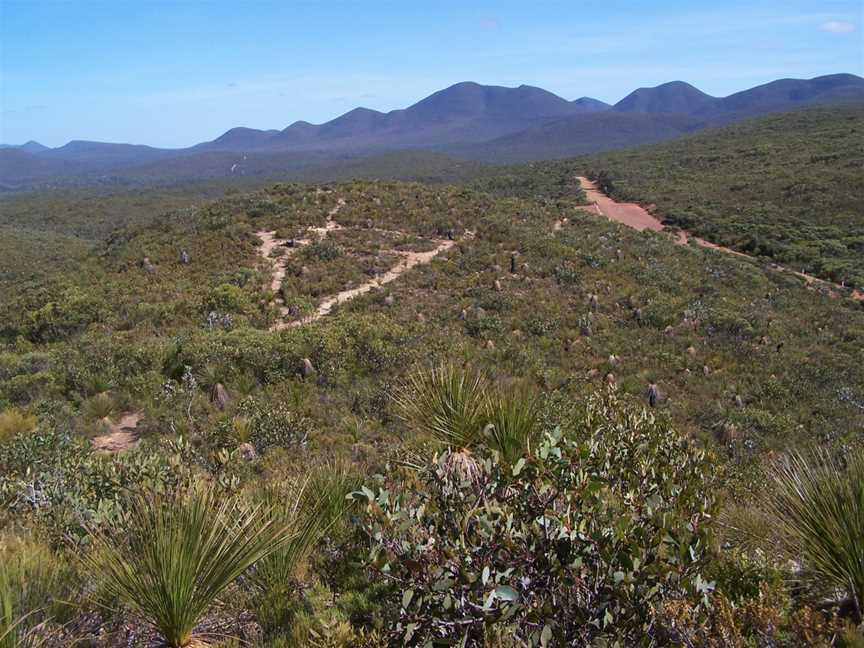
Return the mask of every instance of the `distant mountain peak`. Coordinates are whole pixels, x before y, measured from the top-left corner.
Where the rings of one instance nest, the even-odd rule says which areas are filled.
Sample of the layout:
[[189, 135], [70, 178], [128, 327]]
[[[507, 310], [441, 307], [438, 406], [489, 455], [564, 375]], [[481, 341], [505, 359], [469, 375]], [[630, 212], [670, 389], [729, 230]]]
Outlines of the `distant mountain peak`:
[[688, 83], [676, 80], [653, 87], [644, 87], [636, 90], [614, 105], [612, 109], [618, 112], [660, 113], [671, 113], [692, 114], [712, 104], [716, 99]]

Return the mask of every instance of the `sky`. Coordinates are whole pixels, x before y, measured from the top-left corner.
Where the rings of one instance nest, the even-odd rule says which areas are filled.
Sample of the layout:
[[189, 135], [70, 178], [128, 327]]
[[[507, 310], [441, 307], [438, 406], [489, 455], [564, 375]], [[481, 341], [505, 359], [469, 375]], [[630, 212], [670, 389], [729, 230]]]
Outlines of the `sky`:
[[806, 78], [845, 71], [864, 76], [864, 4], [863, 0], [693, 1], [593, 0], [472, 2], [468, 0], [323, 2], [245, 0], [125, 1], [0, 0], [0, 143], [19, 144], [32, 139], [52, 147], [77, 139], [182, 147], [213, 139], [233, 126], [281, 129], [299, 119], [320, 124], [359, 105], [384, 111], [405, 107], [460, 80], [508, 86], [535, 85], [572, 100], [587, 95], [613, 104], [634, 89], [682, 79], [717, 97], [779, 78]]

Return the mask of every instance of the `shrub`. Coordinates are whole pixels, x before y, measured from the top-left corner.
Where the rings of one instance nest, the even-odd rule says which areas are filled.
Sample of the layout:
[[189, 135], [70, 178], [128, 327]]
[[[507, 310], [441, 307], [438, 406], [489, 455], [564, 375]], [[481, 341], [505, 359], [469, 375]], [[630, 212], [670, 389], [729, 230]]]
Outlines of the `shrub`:
[[85, 565], [104, 577], [106, 591], [154, 626], [171, 648], [182, 648], [193, 643], [195, 626], [225, 588], [257, 562], [275, 551], [292, 537], [286, 526], [266, 517], [266, 512], [260, 508], [248, 508], [229, 498], [219, 501], [213, 490], [203, 488], [171, 498], [137, 498], [130, 508], [128, 518], [115, 524], [105, 533], [94, 535], [97, 550], [85, 555]]
[[579, 417], [562, 428], [547, 432], [530, 456], [509, 467], [497, 453], [478, 451], [479, 476], [469, 483], [447, 468], [451, 451], [445, 450], [415, 474], [384, 481], [375, 491], [367, 487], [361, 492], [368, 502], [367, 532], [374, 542], [369, 562], [373, 572], [394, 585], [388, 607], [399, 612], [390, 619], [391, 640], [421, 646], [435, 640], [481, 646], [485, 636], [508, 631], [523, 645], [584, 645], [604, 641], [621, 645], [656, 645], [663, 640], [652, 636], [654, 613], [664, 601], [687, 600], [700, 611], [713, 587], [702, 578], [711, 514], [714, 508], [712, 476], [716, 469], [705, 454], [643, 409], [625, 404], [611, 394], [593, 397]]
[[6, 408], [0, 412], [0, 443], [11, 439], [19, 434], [29, 432], [35, 429], [38, 425], [38, 421], [37, 417], [23, 413], [19, 410], [15, 408]]
[[284, 404], [274, 404], [249, 397], [239, 404], [237, 413], [248, 421], [248, 438], [258, 452], [264, 452], [273, 447], [288, 447], [304, 445], [313, 427], [312, 420], [289, 410]]
[[73, 574], [68, 564], [44, 545], [25, 539], [0, 539], [0, 648], [33, 648], [44, 645], [57, 634], [49, 623], [63, 621], [62, 615], [69, 612], [68, 600], [73, 591]]
[[211, 290], [209, 294], [205, 299], [203, 305], [203, 311], [206, 313], [212, 312], [242, 314], [248, 313], [253, 308], [249, 297], [246, 291], [235, 285], [224, 283]]
[[785, 548], [792, 559], [803, 561], [801, 577], [815, 594], [832, 598], [835, 592], [843, 592], [847, 598], [839, 606], [857, 623], [861, 623], [864, 606], [864, 474], [864, 450], [851, 452], [843, 463], [823, 449], [809, 453], [792, 453], [774, 465], [772, 488], [768, 496], [768, 506], [780, 529]]

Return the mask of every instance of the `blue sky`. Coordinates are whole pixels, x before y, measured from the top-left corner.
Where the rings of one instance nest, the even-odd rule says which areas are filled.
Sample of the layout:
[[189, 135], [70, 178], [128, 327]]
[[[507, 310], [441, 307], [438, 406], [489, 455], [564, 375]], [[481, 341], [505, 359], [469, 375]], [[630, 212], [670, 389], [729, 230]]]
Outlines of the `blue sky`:
[[283, 128], [297, 119], [323, 122], [359, 105], [384, 111], [404, 107], [441, 88], [463, 80], [511, 86], [526, 84], [541, 86], [570, 100], [587, 95], [613, 103], [635, 88], [680, 79], [720, 96], [780, 77], [807, 78], [841, 71], [864, 75], [864, 2], [852, 1], [616, 1], [414, 2], [303, 2], [254, 0], [158, 2], [150, 0], [76, 1], [0, 0], [0, 142], [20, 143], [31, 138], [54, 147], [75, 138], [180, 147], [216, 137], [230, 127]]

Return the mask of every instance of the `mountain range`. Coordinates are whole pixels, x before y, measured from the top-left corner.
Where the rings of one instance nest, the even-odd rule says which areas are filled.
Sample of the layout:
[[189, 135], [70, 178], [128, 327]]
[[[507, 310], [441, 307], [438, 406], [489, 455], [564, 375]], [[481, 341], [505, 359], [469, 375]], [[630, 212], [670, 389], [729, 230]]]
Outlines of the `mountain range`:
[[724, 97], [714, 97], [681, 80], [633, 91], [613, 106], [586, 96], [571, 102], [541, 88], [524, 85], [513, 88], [462, 82], [437, 92], [408, 107], [386, 113], [359, 107], [320, 125], [299, 120], [281, 130], [261, 130], [243, 127], [232, 128], [214, 140], [183, 149], [163, 149], [140, 145], [77, 141], [52, 149], [33, 141], [19, 146], [0, 145], [0, 188], [11, 190], [58, 184], [170, 182], [172, 177], [190, 179], [251, 173], [279, 175], [313, 165], [408, 149], [492, 162], [508, 162], [560, 157], [651, 143], [756, 115], [833, 102], [864, 101], [864, 79], [851, 74], [836, 74], [809, 79], [781, 79]]

